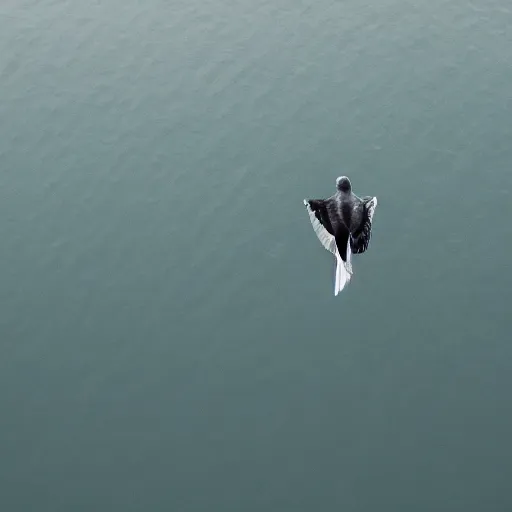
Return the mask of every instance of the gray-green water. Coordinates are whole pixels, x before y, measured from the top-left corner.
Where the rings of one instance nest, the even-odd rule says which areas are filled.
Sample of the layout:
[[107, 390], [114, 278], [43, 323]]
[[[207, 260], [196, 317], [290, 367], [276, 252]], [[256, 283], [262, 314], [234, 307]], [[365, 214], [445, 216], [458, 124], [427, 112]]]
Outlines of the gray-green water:
[[[511, 344], [512, 154], [512, 8], [506, 0], [267, 1], [119, 0], [89, 2], [5, 0], [0, 4], [0, 509], [5, 512], [158, 511], [194, 512], [425, 511], [508, 511], [512, 509], [512, 348]], [[333, 298], [333, 261], [314, 236], [301, 199], [331, 195], [336, 175], [349, 174], [357, 193], [379, 197], [370, 251], [354, 260], [355, 277], [339, 297]]]

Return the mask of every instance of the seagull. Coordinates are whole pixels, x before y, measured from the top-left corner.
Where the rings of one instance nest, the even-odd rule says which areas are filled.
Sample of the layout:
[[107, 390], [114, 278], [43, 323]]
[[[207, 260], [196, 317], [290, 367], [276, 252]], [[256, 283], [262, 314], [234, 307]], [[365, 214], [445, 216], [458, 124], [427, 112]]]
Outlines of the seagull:
[[313, 229], [322, 245], [336, 257], [336, 269], [334, 293], [336, 297], [351, 279], [353, 273], [351, 259], [352, 254], [363, 254], [368, 248], [372, 232], [372, 222], [377, 203], [377, 197], [366, 196], [361, 198], [353, 194], [351, 183], [348, 177], [341, 176], [336, 179], [336, 194], [326, 199], [304, 199], [304, 204], [308, 212]]

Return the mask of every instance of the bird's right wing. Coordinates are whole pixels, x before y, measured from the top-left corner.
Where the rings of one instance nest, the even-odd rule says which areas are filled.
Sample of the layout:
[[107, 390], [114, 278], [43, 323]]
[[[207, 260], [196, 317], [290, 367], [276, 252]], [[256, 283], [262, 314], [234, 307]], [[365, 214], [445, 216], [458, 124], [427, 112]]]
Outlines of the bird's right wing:
[[319, 240], [324, 247], [333, 254], [336, 255], [336, 241], [333, 228], [329, 218], [327, 206], [328, 200], [310, 200], [304, 199], [304, 204], [308, 212], [312, 226]]
[[377, 206], [377, 197], [369, 197], [364, 199], [364, 203], [363, 220], [360, 228], [354, 233], [350, 235], [350, 243], [351, 249], [354, 254], [360, 254], [366, 251], [370, 242], [372, 231], [372, 222], [374, 213]]

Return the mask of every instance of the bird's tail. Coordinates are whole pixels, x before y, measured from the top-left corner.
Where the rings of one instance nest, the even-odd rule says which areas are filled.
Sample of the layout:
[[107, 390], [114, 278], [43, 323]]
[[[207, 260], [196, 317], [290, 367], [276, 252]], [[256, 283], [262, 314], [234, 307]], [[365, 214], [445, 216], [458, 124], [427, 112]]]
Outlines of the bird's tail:
[[350, 243], [348, 243], [347, 252], [347, 260], [343, 261], [337, 250], [336, 253], [336, 265], [335, 284], [335, 288], [334, 293], [336, 297], [340, 291], [341, 292], [345, 286], [350, 280], [352, 275], [351, 254]]

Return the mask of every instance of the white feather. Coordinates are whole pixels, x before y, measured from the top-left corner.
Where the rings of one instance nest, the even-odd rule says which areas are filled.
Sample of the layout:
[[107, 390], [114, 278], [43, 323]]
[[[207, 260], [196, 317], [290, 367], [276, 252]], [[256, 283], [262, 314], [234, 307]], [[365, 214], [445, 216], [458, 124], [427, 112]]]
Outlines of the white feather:
[[334, 293], [336, 297], [344, 288], [346, 284], [350, 281], [352, 274], [351, 255], [352, 255], [349, 241], [347, 244], [347, 260], [345, 263], [340, 256], [336, 249], [336, 265], [335, 286]]
[[373, 197], [367, 204], [366, 202], [366, 206], [368, 213], [368, 217], [371, 224], [373, 219], [373, 218], [377, 204], [377, 197]]

